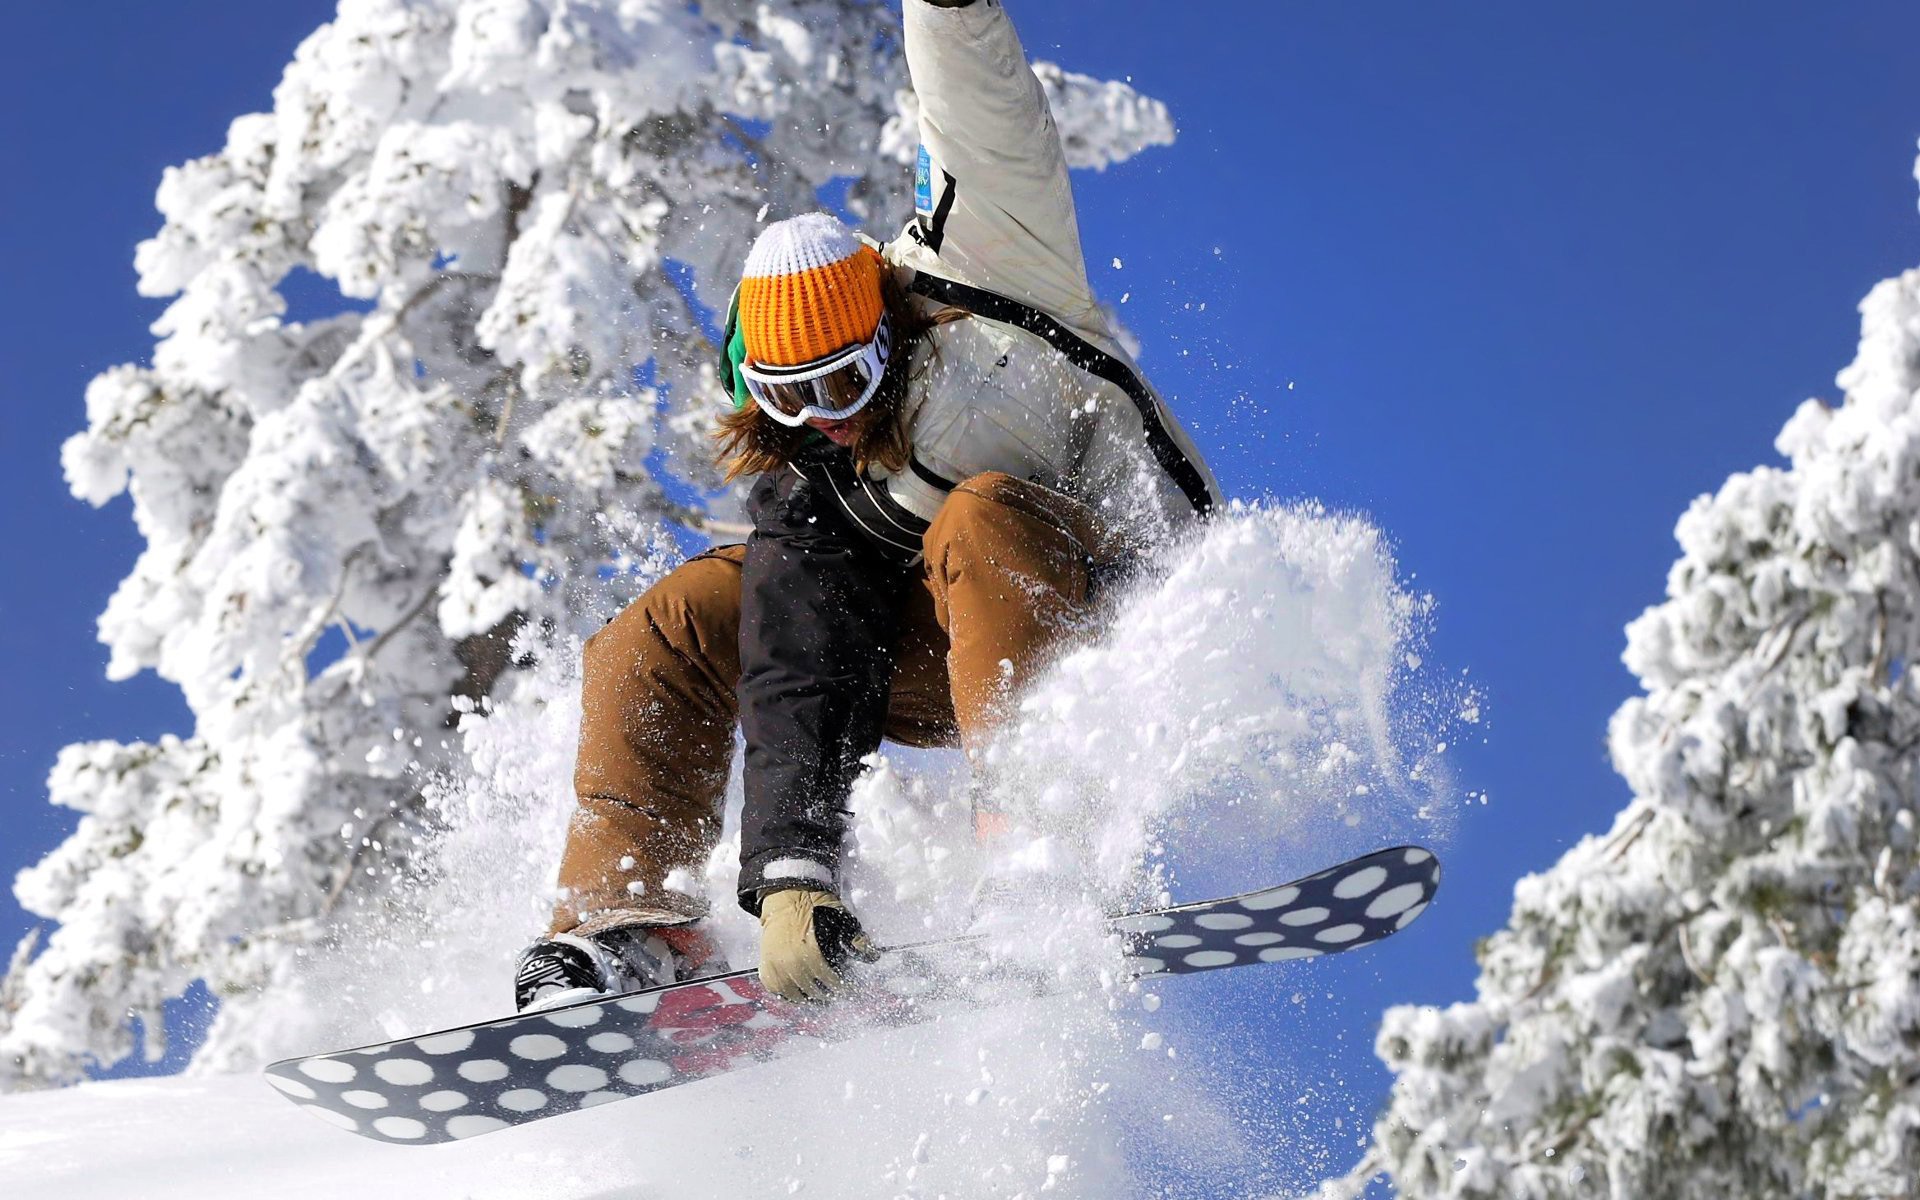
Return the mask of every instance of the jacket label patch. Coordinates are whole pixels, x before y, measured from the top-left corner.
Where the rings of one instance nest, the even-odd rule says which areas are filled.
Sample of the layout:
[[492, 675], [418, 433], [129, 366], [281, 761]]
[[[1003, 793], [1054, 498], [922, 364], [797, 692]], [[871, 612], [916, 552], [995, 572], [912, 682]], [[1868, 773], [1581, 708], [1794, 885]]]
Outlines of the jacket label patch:
[[914, 177], [915, 212], [923, 216], [931, 216], [934, 209], [931, 162], [930, 155], [924, 143], [918, 145]]

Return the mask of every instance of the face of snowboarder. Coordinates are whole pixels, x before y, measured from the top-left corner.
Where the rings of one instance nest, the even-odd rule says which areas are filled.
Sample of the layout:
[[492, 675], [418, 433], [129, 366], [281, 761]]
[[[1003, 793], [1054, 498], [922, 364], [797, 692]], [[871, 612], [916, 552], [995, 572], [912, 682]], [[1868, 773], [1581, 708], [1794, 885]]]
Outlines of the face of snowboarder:
[[891, 348], [890, 321], [883, 315], [869, 340], [855, 343], [813, 362], [794, 366], [771, 366], [743, 360], [739, 368], [740, 377], [758, 407], [776, 422], [792, 427], [811, 425], [840, 444], [846, 444], [834, 435], [839, 426], [870, 403], [882, 383]]
[[835, 444], [844, 447], [851, 446], [856, 439], [859, 427], [857, 423], [850, 419], [830, 421], [818, 418], [810, 418], [807, 423], [812, 428], [820, 432]]

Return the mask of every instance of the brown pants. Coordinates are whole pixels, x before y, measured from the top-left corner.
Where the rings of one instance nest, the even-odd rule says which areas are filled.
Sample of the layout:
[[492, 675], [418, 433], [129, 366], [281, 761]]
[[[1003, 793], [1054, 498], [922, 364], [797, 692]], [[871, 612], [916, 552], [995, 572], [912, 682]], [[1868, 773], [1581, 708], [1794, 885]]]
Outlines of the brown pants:
[[[701, 914], [700, 901], [662, 886], [675, 867], [700, 873], [719, 832], [734, 739], [743, 545], [712, 550], [675, 569], [588, 641], [584, 653], [583, 718], [575, 772], [576, 808], [559, 872], [560, 898], [549, 931], [591, 933], [626, 925], [680, 922]], [[1104, 557], [1097, 523], [1085, 506], [1046, 488], [995, 472], [969, 478], [953, 491], [925, 535], [920, 584], [906, 590], [884, 736], [909, 746], [978, 746], [996, 723], [1017, 685], [1029, 680], [1055, 655], [1089, 609], [1089, 566]]]

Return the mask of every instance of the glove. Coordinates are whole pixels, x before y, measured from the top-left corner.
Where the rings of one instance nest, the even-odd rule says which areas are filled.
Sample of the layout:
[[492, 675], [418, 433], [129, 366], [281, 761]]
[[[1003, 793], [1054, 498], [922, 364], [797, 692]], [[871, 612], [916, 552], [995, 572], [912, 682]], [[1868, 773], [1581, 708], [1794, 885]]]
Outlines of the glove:
[[762, 925], [760, 979], [764, 986], [788, 1001], [824, 1001], [846, 988], [840, 974], [850, 959], [873, 962], [881, 956], [856, 919], [833, 892], [788, 888], [767, 892], [760, 901]]

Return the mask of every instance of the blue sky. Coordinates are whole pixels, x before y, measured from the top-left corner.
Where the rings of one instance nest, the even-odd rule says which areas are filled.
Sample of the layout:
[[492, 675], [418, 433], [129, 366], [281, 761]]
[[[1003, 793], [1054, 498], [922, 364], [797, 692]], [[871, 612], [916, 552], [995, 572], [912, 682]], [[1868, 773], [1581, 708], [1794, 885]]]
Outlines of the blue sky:
[[[1679, 512], [1732, 471], [1772, 459], [1771, 437], [1800, 399], [1825, 394], [1854, 349], [1857, 301], [1875, 281], [1920, 261], [1912, 163], [1920, 122], [1920, 10], [1909, 3], [1623, 5], [1226, 3], [1197, 8], [1140, 0], [1087, 4], [1029, 0], [1012, 6], [1031, 53], [1095, 74], [1126, 77], [1173, 108], [1180, 142], [1076, 185], [1095, 284], [1124, 307], [1157, 385], [1174, 397], [1233, 494], [1309, 497], [1370, 513], [1393, 538], [1403, 569], [1440, 601], [1431, 657], [1476, 679], [1490, 699], [1484, 742], [1461, 748], [1458, 775], [1492, 802], [1465, 815], [1451, 849], [1445, 899], [1401, 945], [1326, 963], [1310, 983], [1340, 997], [1315, 1016], [1312, 1038], [1277, 1035], [1268, 980], [1242, 979], [1204, 993], [1220, 1029], [1245, 1027], [1271, 1070], [1289, 1078], [1343, 1078], [1364, 1094], [1385, 1084], [1367, 1049], [1376, 1012], [1390, 1001], [1447, 1002], [1470, 994], [1472, 940], [1502, 923], [1515, 879], [1605, 824], [1628, 797], [1605, 761], [1604, 721], [1633, 685], [1618, 661], [1624, 623], [1659, 598]], [[83, 425], [82, 390], [93, 372], [148, 355], [158, 303], [134, 296], [131, 252], [159, 223], [150, 201], [163, 166], [217, 149], [232, 116], [264, 107], [291, 49], [332, 7], [307, 1], [182, 0], [166, 6], [33, 5], [12, 16], [0, 86], [9, 181], [0, 205], [0, 355], [9, 397], [0, 494], [12, 556], [0, 588], [0, 868], [10, 874], [58, 843], [73, 817], [45, 806], [42, 781], [62, 743], [189, 730], [175, 690], [152, 677], [108, 685], [92, 622], [141, 547], [124, 500], [99, 513], [68, 497], [58, 475], [58, 443]], [[29, 918], [0, 897], [0, 939], [10, 944]]]

